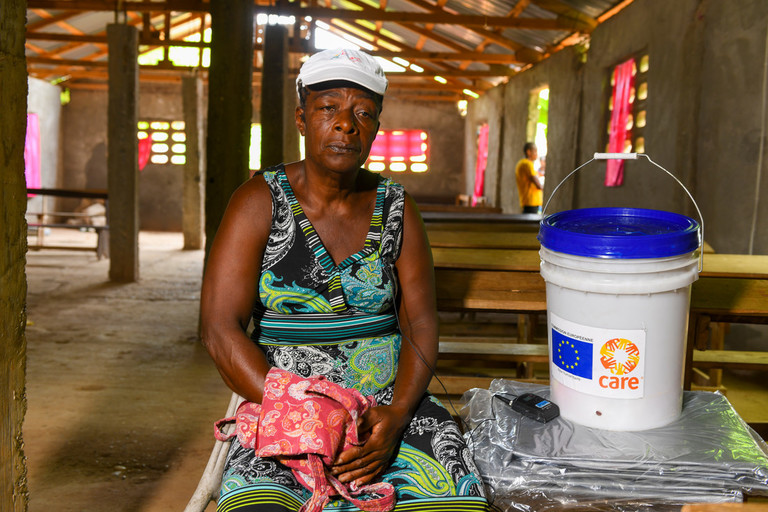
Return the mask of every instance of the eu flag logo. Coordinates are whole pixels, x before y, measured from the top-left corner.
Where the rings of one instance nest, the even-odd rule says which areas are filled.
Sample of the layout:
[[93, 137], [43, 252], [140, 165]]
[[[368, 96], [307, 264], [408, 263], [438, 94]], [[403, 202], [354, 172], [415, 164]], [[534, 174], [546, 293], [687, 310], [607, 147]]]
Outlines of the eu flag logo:
[[566, 372], [572, 375], [588, 379], [592, 379], [593, 344], [570, 338], [552, 329], [552, 333], [552, 357], [554, 364]]

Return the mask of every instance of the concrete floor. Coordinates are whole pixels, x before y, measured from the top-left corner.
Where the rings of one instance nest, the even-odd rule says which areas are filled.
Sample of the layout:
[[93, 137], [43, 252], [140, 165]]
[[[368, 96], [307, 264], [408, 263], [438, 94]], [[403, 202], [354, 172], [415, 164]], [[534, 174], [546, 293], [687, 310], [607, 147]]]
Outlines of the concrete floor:
[[[98, 261], [94, 252], [56, 251], [30, 251], [27, 258], [28, 300], [27, 353], [27, 388], [28, 408], [23, 431], [28, 467], [31, 512], [154, 512], [181, 511], [194, 491], [213, 445], [212, 423], [224, 414], [230, 394], [197, 338], [199, 296], [203, 251], [183, 251], [181, 234], [142, 233], [140, 237], [140, 282], [117, 285], [108, 281], [109, 260]], [[724, 376], [727, 394], [737, 411], [748, 421], [768, 424], [768, 383], [765, 374], [744, 372]], [[52, 234], [51, 243], [58, 236], [66, 243], [95, 245], [95, 235], [71, 230]], [[751, 335], [761, 347], [765, 341], [758, 332], [733, 330], [741, 339]]]

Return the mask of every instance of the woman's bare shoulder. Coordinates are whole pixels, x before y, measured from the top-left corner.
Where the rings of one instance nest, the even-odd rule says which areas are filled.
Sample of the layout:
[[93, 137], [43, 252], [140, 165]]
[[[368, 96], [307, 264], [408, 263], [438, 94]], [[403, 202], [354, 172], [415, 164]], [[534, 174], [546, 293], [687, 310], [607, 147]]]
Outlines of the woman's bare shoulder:
[[238, 187], [232, 195], [229, 204], [228, 209], [235, 209], [239, 211], [243, 210], [250, 213], [261, 213], [265, 211], [271, 211], [272, 203], [272, 197], [269, 185], [262, 174], [258, 173]]

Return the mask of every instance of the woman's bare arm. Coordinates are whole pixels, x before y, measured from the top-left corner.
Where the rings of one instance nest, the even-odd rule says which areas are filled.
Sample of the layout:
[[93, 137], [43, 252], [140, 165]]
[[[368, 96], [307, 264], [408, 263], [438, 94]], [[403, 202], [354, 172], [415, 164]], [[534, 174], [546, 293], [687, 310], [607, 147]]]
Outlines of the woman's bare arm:
[[202, 340], [227, 385], [233, 390], [248, 400], [260, 403], [262, 399], [263, 386], [269, 367], [263, 352], [248, 338], [246, 332], [257, 296], [262, 257], [268, 240], [271, 222], [271, 196], [267, 185], [262, 176], [257, 176], [245, 183], [233, 194], [212, 244], [206, 265], [201, 294], [201, 330]]

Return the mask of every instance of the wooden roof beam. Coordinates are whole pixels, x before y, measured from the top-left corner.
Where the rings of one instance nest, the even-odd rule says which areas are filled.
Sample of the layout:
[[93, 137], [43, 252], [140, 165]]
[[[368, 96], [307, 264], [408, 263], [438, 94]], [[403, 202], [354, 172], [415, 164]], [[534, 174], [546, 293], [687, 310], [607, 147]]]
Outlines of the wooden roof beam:
[[522, 64], [513, 54], [491, 54], [480, 52], [467, 51], [461, 52], [429, 52], [405, 49], [401, 51], [396, 52], [381, 50], [376, 51], [376, 55], [381, 57], [388, 58], [398, 57], [408, 59], [417, 59], [433, 61], [481, 62], [485, 63], [506, 64]]
[[27, 0], [28, 9], [37, 8], [50, 10], [83, 11], [156, 12], [169, 12], [173, 11], [190, 12], [210, 12], [209, 2], [204, 0], [167, 0], [163, 2], [158, 2], [146, 0]]
[[368, 7], [359, 10], [333, 9], [318, 7], [304, 7], [294, 4], [288, 4], [279, 6], [262, 6], [254, 8], [256, 13], [275, 14], [301, 16], [310, 16], [321, 19], [363, 19], [373, 21], [385, 21], [403, 24], [424, 24], [428, 23], [471, 26], [478, 27], [498, 27], [541, 30], [591, 31], [594, 27], [579, 20], [562, 16], [552, 19], [526, 18], [516, 18], [493, 16], [469, 15], [457, 15], [444, 12], [420, 12], [386, 11]]
[[65, 21], [79, 14], [74, 11], [68, 11], [49, 17], [45, 18], [41, 17], [41, 19], [31, 23], [28, 23], [26, 26], [27, 31], [33, 31], [38, 30], [57, 23], [61, 21]]
[[[572, 30], [583, 32], [591, 32], [598, 24], [597, 20], [579, 11], [572, 8], [560, 0], [532, 0], [533, 3], [539, 7], [555, 14], [564, 22], [571, 19], [575, 24]], [[584, 28], [576, 28], [580, 26]]]
[[[26, 37], [27, 40], [36, 40], [85, 43], [107, 43], [107, 39], [106, 35], [81, 35], [41, 32], [27, 32]], [[203, 42], [176, 40], [164, 40], [153, 37], [146, 38], [143, 36], [139, 38], [139, 45], [144, 46], [165, 46], [194, 47], [208, 47], [211, 43]]]
[[[507, 16], [518, 17], [529, 4], [531, 0], [519, 0], [515, 6], [507, 13]], [[483, 42], [480, 43], [475, 49], [476, 52], [483, 52], [493, 41], [488, 38], [484, 38]], [[465, 62], [460, 65], [461, 69], [465, 69], [469, 66], [469, 62]], [[494, 28], [493, 31], [500, 34], [501, 29], [497, 28]]]
[[[431, 63], [433, 67], [428, 65], [422, 66], [425, 70], [425, 75], [442, 75], [445, 69], [453, 69], [449, 66]], [[386, 41], [390, 41], [393, 46], [400, 48], [405, 48], [403, 44], [395, 40], [381, 34], [379, 38], [385, 38]], [[359, 25], [357, 22], [353, 27], [365, 33], [371, 32], [369, 28]], [[345, 29], [338, 27], [337, 22], [332, 22], [330, 26], [333, 29], [348, 33]], [[388, 50], [381, 50], [378, 48], [373, 52], [378, 56], [380, 51], [384, 52], [388, 52]], [[393, 56], [384, 58], [392, 58], [397, 57], [399, 52], [390, 52]], [[447, 79], [450, 82], [454, 82], [456, 79], [452, 77]], [[459, 85], [466, 86], [466, 84], [456, 84]], [[359, 37], [357, 34], [355, 37]], [[416, 50], [410, 49], [412, 51]]]
[[[430, 62], [426, 63], [421, 60], [416, 60], [416, 64], [423, 68], [434, 75], [443, 75], [442, 70], [449, 69], [455, 69], [450, 66]], [[452, 48], [458, 51], [467, 51], [468, 48], [457, 44], [450, 40], [436, 34], [430, 34], [430, 36], [438, 38], [438, 42], [444, 42], [447, 47]], [[392, 46], [401, 49], [405, 49], [416, 50], [413, 48], [408, 48], [401, 42], [380, 34], [378, 34], [380, 38], [385, 38], [384, 41], [390, 42]], [[352, 25], [355, 29], [367, 34], [374, 35], [375, 33], [368, 28], [362, 25], [358, 18]], [[447, 77], [448, 82], [465, 87], [468, 84], [458, 83], [456, 77]], [[348, 2], [363, 8], [367, 5], [359, 0], [347, 0]], [[407, 25], [406, 28], [417, 33], [425, 29], [416, 28], [419, 26]], [[339, 23], [348, 23], [345, 21], [341, 20], [331, 21], [331, 27], [337, 27]], [[378, 47], [377, 52], [382, 48]], [[482, 84], [483, 88], [487, 84]], [[404, 58], [401, 54], [399, 57]]]
[[[407, 77], [428, 78], [435, 74], [439, 74], [445, 77], [466, 77], [470, 78], [510, 76], [514, 74], [514, 70], [462, 70], [456, 68], [436, 71], [424, 72], [419, 72], [408, 69], [402, 72], [390, 73], [388, 77]], [[102, 61], [83, 60], [73, 59], [65, 59], [29, 56], [26, 61], [31, 64], [51, 65], [90, 68], [103, 68], [108, 67], [108, 61]], [[139, 69], [156, 69], [186, 71], [197, 68], [195, 66], [179, 66], [175, 65], [158, 67], [151, 65], [140, 65]], [[298, 69], [293, 69], [289, 71], [294, 74], [298, 74]], [[260, 72], [260, 69], [255, 69], [254, 72]]]
[[[367, 7], [360, 11], [311, 6], [303, 8], [300, 4], [263, 5], [258, 0], [254, 11], [269, 14], [292, 14], [296, 16], [310, 16], [323, 19], [367, 19], [373, 21], [388, 21], [402, 23], [419, 23], [454, 24], [483, 27], [495, 26], [500, 27], [547, 30], [591, 31], [597, 24], [595, 20], [567, 7], [558, 0], [535, 0], [538, 5], [557, 14], [557, 19], [513, 18], [507, 17], [472, 15], [455, 15], [444, 11], [423, 13], [388, 11]], [[168, 0], [164, 2], [158, 2], [146, 0], [28, 0], [27, 8], [50, 10], [168, 12], [174, 11], [193, 12], [209, 12], [209, 2], [202, 0]]]
[[[493, 31], [473, 26], [469, 29], [487, 39], [491, 39], [498, 44], [506, 48], [515, 51], [523, 47], [520, 44], [510, 40]], [[423, 0], [405, 0], [409, 3], [433, 13], [446, 13], [452, 15], [456, 15], [456, 13], [451, 12], [443, 8], [435, 6]]]

